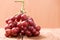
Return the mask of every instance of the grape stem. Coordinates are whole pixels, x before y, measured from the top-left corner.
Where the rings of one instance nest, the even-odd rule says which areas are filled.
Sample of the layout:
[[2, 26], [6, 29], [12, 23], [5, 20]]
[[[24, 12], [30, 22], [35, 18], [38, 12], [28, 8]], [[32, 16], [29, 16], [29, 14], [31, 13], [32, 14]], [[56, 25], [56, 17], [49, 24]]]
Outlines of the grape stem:
[[25, 13], [24, 4], [24, 0], [22, 2], [22, 7], [20, 11], [22, 12], [20, 13]]
[[21, 35], [22, 39], [20, 40], [23, 40], [23, 35]]
[[21, 13], [27, 13], [25, 11], [24, 4], [24, 0], [18, 0], [14, 2], [21, 2], [22, 4], [22, 8], [20, 10]]

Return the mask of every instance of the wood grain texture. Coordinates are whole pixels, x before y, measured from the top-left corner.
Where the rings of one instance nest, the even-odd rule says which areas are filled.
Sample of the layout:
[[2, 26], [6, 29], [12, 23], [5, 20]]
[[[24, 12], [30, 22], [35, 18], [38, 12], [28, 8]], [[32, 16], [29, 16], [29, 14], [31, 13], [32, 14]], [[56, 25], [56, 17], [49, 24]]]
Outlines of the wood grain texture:
[[[39, 36], [35, 37], [28, 37], [24, 36], [23, 40], [60, 40], [60, 31], [59, 33], [60, 29], [56, 28], [54, 29], [50, 29], [44, 28], [40, 30], [42, 31], [41, 32]], [[20, 40], [22, 39], [18, 37], [16, 38], [9, 38], [5, 37], [4, 33], [5, 35], [5, 31], [4, 28], [0, 28], [0, 40]]]

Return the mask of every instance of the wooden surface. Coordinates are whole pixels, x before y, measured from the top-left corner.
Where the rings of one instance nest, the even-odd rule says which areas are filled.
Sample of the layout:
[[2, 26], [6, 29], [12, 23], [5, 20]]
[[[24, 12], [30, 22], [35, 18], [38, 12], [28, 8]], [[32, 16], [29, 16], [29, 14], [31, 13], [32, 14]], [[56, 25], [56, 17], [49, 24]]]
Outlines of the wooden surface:
[[[24, 36], [23, 40], [60, 40], [60, 31], [59, 33], [60, 29], [59, 28], [51, 29], [46, 28], [42, 28], [41, 31], [40, 35], [37, 37], [28, 37]], [[5, 37], [4, 32], [5, 34], [4, 28], [0, 28], [0, 40], [20, 40], [22, 39], [18, 37], [16, 38], [9, 38]]]

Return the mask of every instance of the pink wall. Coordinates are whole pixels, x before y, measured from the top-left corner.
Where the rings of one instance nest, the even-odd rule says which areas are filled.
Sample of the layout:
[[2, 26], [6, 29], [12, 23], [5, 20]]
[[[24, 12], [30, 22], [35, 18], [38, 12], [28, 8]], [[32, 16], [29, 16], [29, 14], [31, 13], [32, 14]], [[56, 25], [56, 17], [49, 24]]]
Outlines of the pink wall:
[[[36, 23], [37, 24], [43, 26], [41, 27], [46, 27], [51, 28], [49, 27], [53, 28], [60, 27], [60, 8], [59, 10], [60, 6], [60, 0], [25, 0], [25, 8], [27, 12], [26, 14], [32, 17], [33, 17], [33, 18]], [[16, 0], [0, 0], [0, 26], [4, 27], [5, 23], [5, 19], [10, 17], [16, 14], [16, 12], [18, 12], [19, 11], [21, 7], [21, 3], [17, 3], [13, 2]]]

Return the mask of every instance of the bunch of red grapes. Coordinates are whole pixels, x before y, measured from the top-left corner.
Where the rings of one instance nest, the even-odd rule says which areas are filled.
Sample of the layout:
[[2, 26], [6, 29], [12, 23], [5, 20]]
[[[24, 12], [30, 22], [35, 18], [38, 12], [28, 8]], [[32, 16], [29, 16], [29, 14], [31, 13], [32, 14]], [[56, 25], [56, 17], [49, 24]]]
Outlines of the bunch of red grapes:
[[33, 19], [30, 17], [24, 14], [19, 14], [17, 15], [16, 15], [6, 20], [6, 24], [7, 24], [5, 27], [5, 36], [8, 37], [15, 37], [23, 35], [25, 35], [29, 37], [34, 36], [39, 36], [41, 27], [35, 24]]

